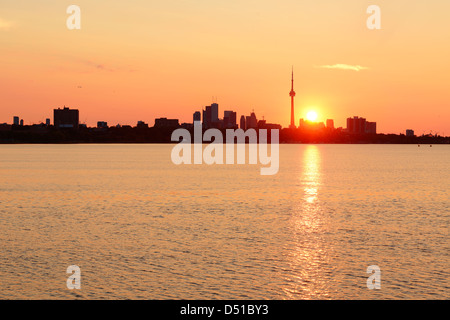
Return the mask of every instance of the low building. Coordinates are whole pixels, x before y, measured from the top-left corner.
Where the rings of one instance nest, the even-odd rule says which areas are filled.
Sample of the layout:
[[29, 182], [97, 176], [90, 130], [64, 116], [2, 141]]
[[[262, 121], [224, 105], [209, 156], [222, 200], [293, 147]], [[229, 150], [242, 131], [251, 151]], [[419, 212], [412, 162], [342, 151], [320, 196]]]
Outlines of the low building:
[[155, 123], [154, 127], [157, 128], [176, 128], [180, 126], [179, 124], [179, 120], [177, 119], [172, 119], [162, 118], [158, 118], [160, 119], [155, 119]]
[[57, 108], [59, 109], [54, 109], [54, 126], [57, 128], [63, 128], [78, 129], [79, 127], [79, 110], [75, 109], [71, 109], [64, 107], [63, 109]]
[[149, 127], [148, 124], [143, 121], [138, 121], [137, 124], [137, 128], [147, 128]]
[[190, 123], [182, 123], [181, 126], [181, 128], [185, 129], [190, 130], [194, 129], [194, 124]]
[[97, 124], [97, 128], [108, 128], [108, 123], [104, 121], [98, 121]]
[[300, 118], [299, 129], [306, 131], [316, 131], [325, 129], [325, 124], [322, 122], [317, 122], [301, 119]]
[[366, 124], [365, 133], [368, 134], [376, 134], [377, 132], [376, 126], [376, 122], [371, 122], [367, 121]]
[[268, 123], [267, 124], [266, 120], [262, 120], [258, 121], [258, 129], [276, 130], [281, 130], [282, 126], [278, 124]]
[[9, 124], [3, 123], [5, 124], [0, 124], [0, 131], [10, 131], [12, 130], [12, 126]]

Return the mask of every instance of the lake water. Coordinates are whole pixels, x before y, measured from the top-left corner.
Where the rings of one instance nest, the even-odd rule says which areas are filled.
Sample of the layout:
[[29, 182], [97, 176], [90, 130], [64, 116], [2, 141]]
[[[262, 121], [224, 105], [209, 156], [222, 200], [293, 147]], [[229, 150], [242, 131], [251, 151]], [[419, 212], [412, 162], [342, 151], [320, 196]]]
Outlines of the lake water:
[[[0, 145], [0, 299], [319, 299], [450, 299], [449, 227], [450, 221], [450, 146], [388, 145], [280, 145], [280, 172], [273, 176], [260, 176], [260, 165], [174, 165], [170, 158], [172, 145]], [[81, 268], [81, 290], [68, 290], [66, 268], [74, 264]], [[381, 268], [381, 290], [367, 289], [367, 266], [376, 265]]]

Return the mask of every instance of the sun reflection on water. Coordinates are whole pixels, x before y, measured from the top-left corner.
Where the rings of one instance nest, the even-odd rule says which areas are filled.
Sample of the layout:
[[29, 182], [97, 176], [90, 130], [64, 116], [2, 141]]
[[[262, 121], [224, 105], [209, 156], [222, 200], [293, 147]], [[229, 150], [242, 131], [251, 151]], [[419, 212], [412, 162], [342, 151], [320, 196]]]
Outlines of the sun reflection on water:
[[302, 180], [305, 185], [304, 190], [305, 195], [304, 198], [307, 203], [311, 204], [318, 200], [318, 188], [320, 184], [320, 152], [316, 146], [308, 146], [304, 153], [303, 164], [304, 167]]
[[286, 247], [287, 253], [288, 268], [285, 278], [287, 284], [283, 290], [289, 299], [327, 299], [330, 295], [329, 288], [329, 281], [324, 274], [324, 270], [329, 269], [329, 249], [323, 237], [327, 227], [324, 215], [324, 209], [320, 202], [320, 188], [322, 183], [321, 162], [320, 150], [317, 146], [309, 145], [305, 149], [299, 163], [301, 167], [299, 197], [293, 207], [291, 221], [291, 228], [292, 236]]

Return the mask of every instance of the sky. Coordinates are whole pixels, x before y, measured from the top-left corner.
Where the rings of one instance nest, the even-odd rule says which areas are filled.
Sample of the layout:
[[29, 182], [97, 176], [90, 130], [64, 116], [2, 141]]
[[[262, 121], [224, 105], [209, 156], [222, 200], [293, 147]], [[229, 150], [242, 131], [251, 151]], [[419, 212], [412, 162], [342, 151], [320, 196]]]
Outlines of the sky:
[[[313, 109], [318, 113], [318, 120], [334, 119], [336, 127], [346, 127], [346, 117], [360, 116], [377, 123], [377, 132], [397, 134], [413, 128], [417, 134], [427, 133], [450, 134], [450, 1], [444, 0], [226, 0], [131, 0], [125, 1], [107, 0], [39, 0], [0, 0], [0, 123], [11, 123], [13, 116], [19, 116], [27, 124], [44, 122], [46, 118], [53, 118], [52, 109], [65, 106], [80, 109], [80, 122], [93, 126], [99, 121], [107, 121], [109, 125], [122, 124], [134, 125], [141, 120], [153, 125], [156, 117], [178, 118], [182, 122], [192, 122], [192, 114], [217, 100], [220, 116], [226, 110], [235, 110], [240, 115], [249, 115], [253, 109], [258, 118], [287, 127], [290, 122], [290, 81], [292, 65], [295, 73], [295, 123]], [[81, 30], [69, 30], [66, 25], [68, 5], [77, 4], [81, 10]], [[381, 10], [381, 30], [369, 30], [366, 25], [368, 5], [378, 5]]]

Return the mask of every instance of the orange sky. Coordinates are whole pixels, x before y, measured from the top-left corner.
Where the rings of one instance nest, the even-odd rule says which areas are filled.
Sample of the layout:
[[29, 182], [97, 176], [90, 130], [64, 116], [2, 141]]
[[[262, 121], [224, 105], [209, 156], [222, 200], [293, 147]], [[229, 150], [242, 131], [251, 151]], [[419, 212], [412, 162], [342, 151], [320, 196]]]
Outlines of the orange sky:
[[[101, 0], [49, 1], [1, 0], [0, 7], [0, 123], [11, 122], [14, 115], [24, 118], [25, 124], [36, 123], [52, 117], [52, 109], [64, 105], [80, 109], [80, 121], [92, 125], [101, 120], [113, 125], [118, 123], [135, 125], [139, 119], [153, 125], [155, 117], [179, 118], [181, 122], [192, 122], [192, 113], [211, 103], [213, 96], [217, 97], [222, 117], [224, 110], [234, 110], [240, 114], [249, 114], [253, 108], [258, 117], [287, 126], [290, 120], [290, 79], [291, 65], [295, 67], [296, 121], [312, 109], [318, 112], [320, 122], [331, 117], [337, 126], [345, 126], [346, 117], [358, 115], [377, 122], [379, 133], [399, 133], [411, 128], [418, 134], [433, 132], [450, 136], [450, 2], [437, 0], [371, 0], [323, 0], [309, 1], [287, 0], [154, 0], [107, 1]], [[380, 5], [382, 12], [382, 30], [367, 30], [367, 7], [372, 4]], [[72, 4], [81, 6], [81, 30], [68, 30], [66, 26], [66, 8]], [[359, 71], [320, 67], [337, 64], [366, 67]]]

